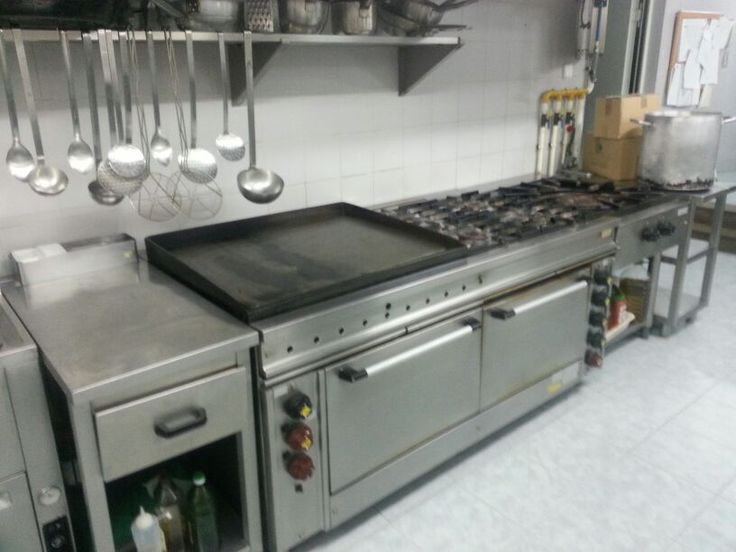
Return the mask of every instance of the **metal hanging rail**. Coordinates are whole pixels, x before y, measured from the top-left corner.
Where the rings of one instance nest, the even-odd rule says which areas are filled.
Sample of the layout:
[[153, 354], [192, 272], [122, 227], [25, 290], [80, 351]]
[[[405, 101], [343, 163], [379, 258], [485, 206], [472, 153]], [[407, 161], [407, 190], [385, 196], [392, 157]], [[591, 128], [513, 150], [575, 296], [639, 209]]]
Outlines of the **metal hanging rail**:
[[[380, 36], [312, 35], [269, 33], [253, 33], [254, 72], [257, 83], [268, 63], [282, 46], [384, 47], [397, 47], [399, 77], [398, 81], [399, 95], [405, 95], [444, 59], [463, 45], [462, 39], [458, 37], [404, 37]], [[225, 41], [230, 46], [231, 91], [233, 103], [238, 105], [243, 103], [245, 96], [243, 33], [223, 33]], [[26, 42], [49, 43], [59, 41], [58, 30], [24, 30], [23, 35]], [[218, 40], [218, 32], [192, 32], [193, 40], [197, 42], [209, 42], [216, 44]], [[185, 34], [182, 30], [170, 33], [174, 42], [185, 42]], [[146, 40], [146, 31], [134, 31], [131, 36], [135, 40], [141, 42]], [[70, 31], [66, 34], [71, 42], [81, 42], [81, 33]], [[154, 41], [164, 42], [164, 31], [153, 31]], [[97, 31], [91, 31], [90, 35], [93, 41], [98, 41]]]

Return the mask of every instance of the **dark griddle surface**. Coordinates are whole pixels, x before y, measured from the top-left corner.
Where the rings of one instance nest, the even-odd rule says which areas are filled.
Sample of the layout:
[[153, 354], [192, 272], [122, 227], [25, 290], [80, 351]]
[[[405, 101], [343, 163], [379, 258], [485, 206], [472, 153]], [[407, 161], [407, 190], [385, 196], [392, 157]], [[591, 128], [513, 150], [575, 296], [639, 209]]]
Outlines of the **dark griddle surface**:
[[149, 237], [146, 241], [149, 259], [153, 263], [246, 321], [253, 321], [353, 291], [465, 256], [467, 250], [456, 240], [347, 204], [336, 204], [328, 206], [187, 230]]

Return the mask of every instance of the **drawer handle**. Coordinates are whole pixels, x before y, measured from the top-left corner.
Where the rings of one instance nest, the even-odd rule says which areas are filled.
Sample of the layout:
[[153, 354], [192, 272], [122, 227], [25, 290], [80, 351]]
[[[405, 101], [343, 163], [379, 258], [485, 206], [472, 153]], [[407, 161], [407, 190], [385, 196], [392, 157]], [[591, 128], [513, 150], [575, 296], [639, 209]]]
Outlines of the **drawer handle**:
[[206, 424], [207, 420], [206, 409], [199, 407], [193, 407], [173, 414], [158, 422], [154, 426], [155, 433], [159, 436], [168, 439], [202, 426]]

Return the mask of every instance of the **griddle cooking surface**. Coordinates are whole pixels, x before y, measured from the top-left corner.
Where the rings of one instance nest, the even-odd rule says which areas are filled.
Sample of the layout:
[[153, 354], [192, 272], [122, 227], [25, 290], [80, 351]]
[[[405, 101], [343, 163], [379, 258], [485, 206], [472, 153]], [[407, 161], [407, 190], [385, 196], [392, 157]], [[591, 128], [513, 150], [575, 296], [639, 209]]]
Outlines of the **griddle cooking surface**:
[[349, 204], [338, 204], [329, 206], [216, 225], [149, 237], [146, 241], [150, 261], [246, 321], [260, 319], [336, 296], [465, 256], [466, 250], [458, 241]]

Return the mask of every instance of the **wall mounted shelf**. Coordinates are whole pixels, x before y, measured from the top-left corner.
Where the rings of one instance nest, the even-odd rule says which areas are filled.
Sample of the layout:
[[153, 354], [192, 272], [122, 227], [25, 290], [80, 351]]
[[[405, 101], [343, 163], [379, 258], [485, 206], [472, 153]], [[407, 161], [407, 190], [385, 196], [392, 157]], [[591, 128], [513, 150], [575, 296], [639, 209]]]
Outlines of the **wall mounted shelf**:
[[[442, 61], [464, 44], [459, 37], [403, 37], [381, 36], [308, 35], [268, 33], [253, 33], [254, 70], [256, 83], [275, 54], [287, 46], [379, 47], [397, 48], [399, 77], [398, 81], [399, 95], [405, 95]], [[230, 45], [231, 92], [233, 103], [240, 106], [245, 100], [243, 33], [224, 33], [225, 40]], [[23, 30], [25, 41], [32, 42], [54, 42], [59, 40], [58, 32], [51, 30]], [[218, 34], [214, 32], [193, 32], [193, 41], [217, 43]], [[184, 42], [185, 32], [177, 31], [172, 33], [172, 40], [176, 42]], [[163, 42], [165, 33], [155, 30], [152, 37], [158, 42]], [[134, 31], [134, 36], [136, 41], [145, 41], [145, 31]], [[70, 40], [81, 41], [81, 35], [70, 31], [68, 35]], [[91, 32], [93, 40], [97, 40], [97, 32]]]

